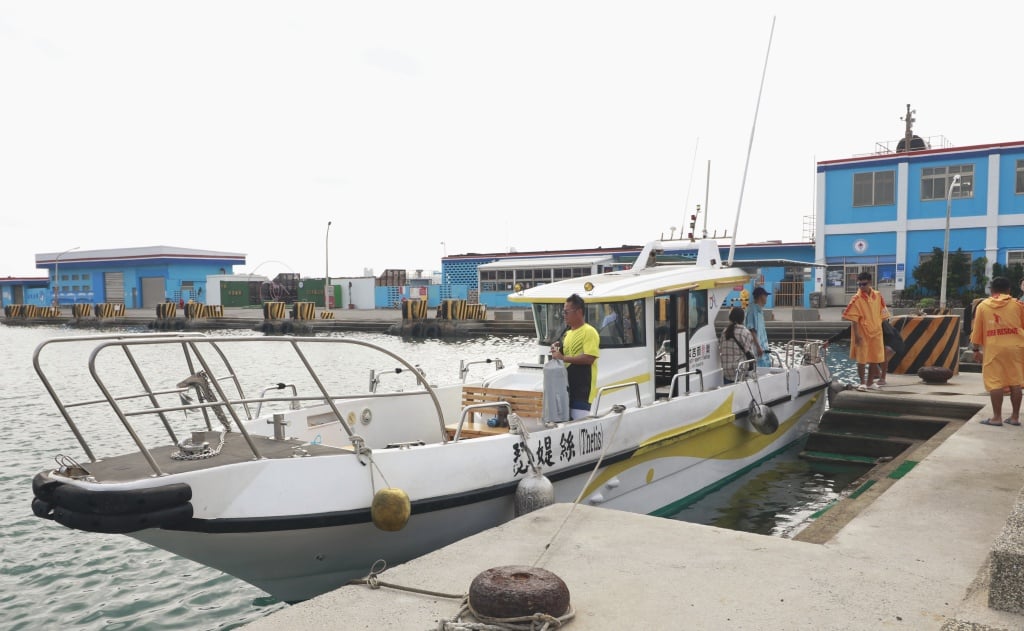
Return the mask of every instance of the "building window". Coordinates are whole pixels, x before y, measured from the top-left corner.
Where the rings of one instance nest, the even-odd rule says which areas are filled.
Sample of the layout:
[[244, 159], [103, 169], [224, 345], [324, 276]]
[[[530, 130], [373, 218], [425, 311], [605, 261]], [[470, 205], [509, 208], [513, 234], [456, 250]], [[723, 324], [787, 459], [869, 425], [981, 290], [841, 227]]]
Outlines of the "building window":
[[853, 201], [853, 206], [870, 206], [891, 205], [895, 203], [895, 171], [889, 170], [854, 174]]
[[[954, 175], [960, 175], [960, 186], [952, 190], [951, 198], [973, 198], [973, 188], [974, 166], [969, 164], [940, 167], [923, 168], [921, 178], [921, 201], [945, 199]], [[1018, 182], [1020, 177], [1018, 172]]]
[[[1011, 267], [1015, 265], [1020, 265], [1024, 266], [1024, 250], [1020, 250], [1016, 251], [1007, 251], [1007, 267]], [[1020, 176], [1018, 173], [1018, 179]]]
[[1016, 181], [1015, 194], [1024, 194], [1024, 160], [1016, 160]]

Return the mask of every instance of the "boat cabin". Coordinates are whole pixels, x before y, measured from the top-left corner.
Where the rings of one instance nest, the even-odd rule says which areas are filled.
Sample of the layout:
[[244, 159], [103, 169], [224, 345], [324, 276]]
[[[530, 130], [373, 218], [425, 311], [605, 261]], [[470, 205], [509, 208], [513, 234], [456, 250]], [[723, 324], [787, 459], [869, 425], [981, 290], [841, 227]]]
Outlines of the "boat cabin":
[[[598, 395], [594, 402], [603, 410], [606, 405], [638, 398], [642, 403], [717, 387], [722, 384], [717, 334], [714, 328], [715, 317], [729, 293], [749, 280], [749, 275], [741, 269], [722, 266], [716, 242], [708, 240], [696, 243], [693, 259], [687, 262], [662, 263], [657, 258], [662, 249], [659, 241], [647, 245], [631, 269], [616, 271], [576, 278], [517, 292], [509, 297], [509, 301], [531, 303], [540, 353], [539, 364], [546, 362], [551, 344], [561, 338], [565, 330], [562, 308], [566, 298], [575, 292], [585, 300], [586, 322], [597, 329], [601, 337], [601, 353], [598, 363]], [[517, 387], [531, 387], [521, 381]]]

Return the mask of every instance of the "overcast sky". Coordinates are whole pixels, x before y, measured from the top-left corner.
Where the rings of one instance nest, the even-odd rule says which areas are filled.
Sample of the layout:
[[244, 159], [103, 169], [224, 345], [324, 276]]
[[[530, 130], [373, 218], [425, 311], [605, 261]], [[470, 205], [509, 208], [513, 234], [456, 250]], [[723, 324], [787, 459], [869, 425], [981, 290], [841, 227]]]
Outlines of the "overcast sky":
[[35, 253], [159, 245], [244, 253], [248, 263], [236, 272], [324, 274], [327, 240], [331, 276], [358, 276], [365, 268], [440, 269], [441, 255], [641, 244], [681, 227], [695, 205], [709, 199], [708, 229], [732, 232], [773, 17], [775, 28], [742, 202], [738, 242], [803, 239], [805, 218], [813, 212], [815, 162], [871, 153], [877, 142], [902, 138], [906, 104], [917, 110], [915, 132], [922, 137], [944, 136], [955, 146], [1024, 140], [1024, 82], [1020, 81], [1022, 4], [978, 2], [672, 2], [300, 1], [52, 2], [0, 1], [0, 276], [42, 276], [33, 263]]

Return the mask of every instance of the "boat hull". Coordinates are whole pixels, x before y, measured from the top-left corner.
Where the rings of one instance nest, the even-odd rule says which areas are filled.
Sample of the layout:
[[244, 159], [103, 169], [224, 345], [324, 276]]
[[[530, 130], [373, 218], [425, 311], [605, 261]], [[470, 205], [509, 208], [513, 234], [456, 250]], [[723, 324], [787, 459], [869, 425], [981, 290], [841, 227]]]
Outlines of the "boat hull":
[[[401, 531], [389, 532], [374, 527], [368, 509], [288, 516], [195, 518], [183, 527], [145, 529], [130, 536], [245, 580], [284, 601], [293, 602], [307, 599], [368, 575], [380, 560], [391, 567], [507, 521], [515, 517], [515, 488], [523, 474], [514, 474], [516, 436], [471, 440], [453, 447], [477, 452], [465, 458], [477, 463], [478, 476], [464, 473], [465, 481], [452, 481], [445, 470], [433, 475], [417, 464], [402, 465], [382, 454], [376, 460], [394, 486], [413, 489], [412, 517]], [[731, 414], [714, 428], [693, 427], [678, 435], [667, 435], [651, 440], [636, 440], [624, 426], [633, 419], [597, 419], [532, 435], [528, 442], [536, 452], [546, 443], [564, 444], [566, 436], [599, 435], [610, 447], [563, 467], [556, 461], [544, 470], [553, 481], [557, 502], [573, 502], [582, 494], [582, 502], [611, 509], [665, 516], [675, 513], [713, 487], [736, 476], [801, 438], [822, 413], [826, 393], [823, 388], [773, 406], [783, 425], [770, 437], [753, 432], [745, 418]], [[499, 469], [505, 469], [504, 481], [481, 488], [475, 481], [500, 477]], [[427, 496], [418, 493], [419, 488], [448, 488], [448, 494]], [[600, 470], [593, 471], [604, 450]]]

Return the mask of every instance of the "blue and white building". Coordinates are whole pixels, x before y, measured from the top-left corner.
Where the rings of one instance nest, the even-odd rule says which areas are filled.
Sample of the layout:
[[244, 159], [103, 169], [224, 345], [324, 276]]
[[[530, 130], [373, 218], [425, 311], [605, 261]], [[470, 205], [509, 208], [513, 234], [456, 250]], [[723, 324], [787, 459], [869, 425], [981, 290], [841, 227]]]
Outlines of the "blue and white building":
[[[845, 305], [856, 290], [856, 275], [863, 270], [872, 273], [877, 287], [889, 301], [894, 293], [914, 284], [912, 273], [919, 264], [932, 256], [935, 248], [943, 248], [949, 213], [949, 252], [961, 249], [973, 259], [987, 258], [987, 275], [991, 277], [992, 264], [1012, 265], [1024, 262], [1024, 141], [950, 148], [945, 142], [928, 142], [914, 136], [914, 142], [898, 144], [897, 151], [889, 151], [881, 144], [875, 154], [817, 162], [816, 235], [815, 261], [828, 265], [816, 272], [815, 284], [829, 305]], [[904, 144], [910, 144], [912, 151], [903, 151]]]
[[[519, 252], [496, 254], [469, 254], [445, 256], [442, 260], [441, 297], [465, 299], [485, 305], [489, 308], [521, 308], [507, 299], [518, 283], [523, 289], [564, 279], [623, 269], [631, 266], [642, 249], [639, 245], [625, 245], [617, 247], [552, 251]], [[811, 306], [810, 294], [814, 289], [812, 267], [797, 262], [811, 262], [814, 252], [813, 243], [784, 243], [780, 241], [736, 245], [734, 264], [741, 265], [746, 261], [790, 261], [794, 263], [767, 264], [750, 267], [752, 281], [745, 287], [749, 292], [756, 286], [764, 286], [772, 293], [767, 306]], [[693, 257], [693, 244], [688, 240], [663, 240], [666, 256], [684, 258]], [[723, 239], [718, 247], [723, 258], [728, 255], [729, 243]], [[739, 285], [729, 299], [737, 298], [743, 287]]]
[[243, 254], [162, 246], [100, 250], [70, 250], [58, 253], [40, 253], [35, 256], [36, 268], [49, 270], [51, 294], [46, 297], [46, 305], [52, 304], [54, 292], [60, 305], [80, 303], [123, 303], [128, 308], [150, 308], [167, 300], [205, 302], [207, 276], [231, 274], [235, 265], [244, 265], [247, 259]]

